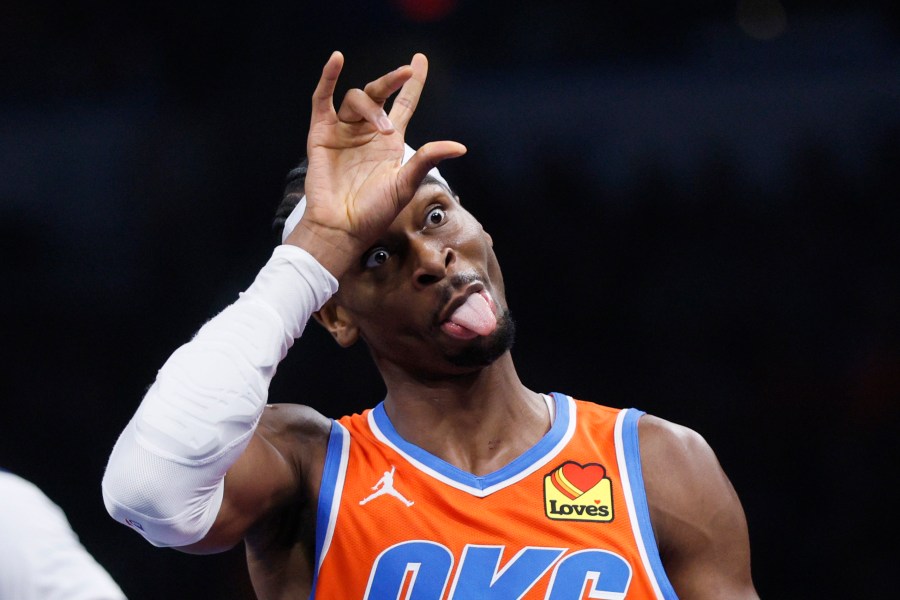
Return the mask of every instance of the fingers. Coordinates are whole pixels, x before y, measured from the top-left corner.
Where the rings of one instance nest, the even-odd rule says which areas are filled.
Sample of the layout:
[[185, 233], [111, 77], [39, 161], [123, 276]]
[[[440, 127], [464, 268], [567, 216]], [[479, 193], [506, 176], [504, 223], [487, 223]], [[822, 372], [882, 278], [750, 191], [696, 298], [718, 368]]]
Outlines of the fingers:
[[413, 74], [413, 68], [409, 65], [405, 65], [367, 84], [364, 90], [354, 89], [348, 91], [337, 113], [338, 118], [342, 121], [350, 123], [364, 121], [371, 123], [381, 134], [389, 134], [395, 132], [395, 127], [388, 116], [383, 107], [386, 100], [406, 83]]
[[365, 93], [376, 102], [384, 104], [388, 98], [401, 88], [411, 76], [413, 72], [411, 65], [404, 65], [367, 84], [364, 89]]
[[[354, 89], [348, 91], [339, 109], [335, 112], [333, 98], [336, 84], [344, 63], [344, 56], [336, 50], [327, 61], [313, 96], [312, 122], [336, 119], [346, 123], [356, 123], [365, 121], [371, 124], [382, 134], [390, 134], [397, 130], [404, 132], [417, 106], [427, 76], [428, 64], [426, 57], [422, 54], [415, 54], [410, 65], [403, 66], [367, 84], [364, 90]], [[399, 93], [392, 103], [390, 115], [385, 112], [384, 105], [388, 98], [399, 90]]]
[[335, 51], [331, 55], [323, 68], [321, 77], [313, 94], [312, 101], [312, 121], [314, 122], [334, 115], [333, 96], [337, 80], [343, 66], [344, 60], [343, 56], [339, 51]]
[[458, 157], [464, 155], [467, 151], [466, 147], [458, 142], [448, 141], [437, 141], [428, 143], [419, 148], [416, 152], [401, 169], [398, 175], [398, 186], [401, 197], [411, 198], [414, 194], [429, 171], [444, 160]]
[[381, 103], [374, 101], [365, 91], [358, 89], [351, 89], [347, 93], [337, 115], [339, 120], [346, 123], [353, 123], [364, 121], [371, 123], [380, 133], [385, 134], [393, 133], [395, 127], [385, 112]]
[[410, 65], [412, 72], [411, 76], [403, 85], [398, 95], [393, 102], [390, 113], [390, 119], [400, 132], [404, 132], [416, 108], [427, 77], [428, 67], [427, 59], [423, 54], [417, 53], [413, 58]]

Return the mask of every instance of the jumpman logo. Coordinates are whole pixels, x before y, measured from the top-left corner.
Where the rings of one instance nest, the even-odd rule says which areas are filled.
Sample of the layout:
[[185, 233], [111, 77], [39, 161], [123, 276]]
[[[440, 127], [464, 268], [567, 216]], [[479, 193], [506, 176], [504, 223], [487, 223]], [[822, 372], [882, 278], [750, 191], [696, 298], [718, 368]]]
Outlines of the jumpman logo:
[[393, 464], [390, 471], [386, 471], [376, 484], [371, 488], [374, 492], [359, 502], [361, 506], [376, 498], [385, 494], [393, 496], [403, 502], [407, 507], [411, 506], [415, 503], [408, 500], [394, 488], [394, 479], [395, 467]]

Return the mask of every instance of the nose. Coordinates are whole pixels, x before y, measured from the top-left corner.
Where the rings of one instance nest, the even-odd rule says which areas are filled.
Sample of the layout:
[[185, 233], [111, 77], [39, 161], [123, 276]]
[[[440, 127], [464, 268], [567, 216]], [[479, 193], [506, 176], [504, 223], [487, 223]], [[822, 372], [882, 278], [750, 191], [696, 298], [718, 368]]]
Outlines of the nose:
[[417, 236], [410, 244], [410, 250], [414, 253], [415, 267], [413, 274], [413, 283], [420, 290], [441, 280], [446, 276], [448, 269], [455, 259], [455, 254], [452, 248], [443, 244], [440, 239]]

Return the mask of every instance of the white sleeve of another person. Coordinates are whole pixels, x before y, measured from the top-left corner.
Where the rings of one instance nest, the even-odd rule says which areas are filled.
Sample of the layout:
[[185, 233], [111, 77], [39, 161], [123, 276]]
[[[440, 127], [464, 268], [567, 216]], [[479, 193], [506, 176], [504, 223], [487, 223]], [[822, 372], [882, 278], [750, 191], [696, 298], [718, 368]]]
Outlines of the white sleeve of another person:
[[0, 472], [0, 496], [2, 503], [0, 510], [0, 600], [120, 600], [125, 598], [123, 592], [107, 572], [82, 545], [61, 508], [53, 502], [35, 485], [9, 472]]

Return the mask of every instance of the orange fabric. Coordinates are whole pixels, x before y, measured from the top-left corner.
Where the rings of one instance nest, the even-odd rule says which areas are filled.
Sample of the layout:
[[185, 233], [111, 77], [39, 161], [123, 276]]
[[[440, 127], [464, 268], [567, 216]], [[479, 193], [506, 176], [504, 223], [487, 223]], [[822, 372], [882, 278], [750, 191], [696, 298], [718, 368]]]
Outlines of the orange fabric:
[[[425, 558], [420, 566], [412, 565], [396, 598], [427, 598], [422, 587], [409, 596], [414, 572], [418, 567], [418, 578], [447, 578], [440, 598], [451, 598], [455, 586], [459, 595], [469, 581], [456, 581], [466, 561], [465, 577], [479, 571], [467, 562], [495, 555], [478, 547], [502, 547], [498, 563], [489, 567], [497, 579], [520, 551], [528, 547], [554, 549], [558, 555], [543, 573], [539, 570], [550, 558], [536, 559], [530, 568], [517, 575], [511, 567], [507, 579], [535, 580], [522, 599], [609, 597], [624, 597], [613, 595], [588, 596], [590, 584], [577, 583], [582, 595], [572, 596], [573, 582], [563, 580], [572, 570], [556, 570], [578, 550], [599, 549], [612, 555], [595, 555], [614, 567], [622, 559], [632, 568], [625, 598], [656, 598], [637, 545], [623, 489], [621, 468], [617, 459], [614, 431], [619, 410], [574, 400], [574, 432], [562, 448], [540, 459], [541, 466], [518, 481], [482, 497], [452, 486], [426, 472], [395, 449], [379, 440], [370, 426], [369, 411], [339, 420], [350, 434], [349, 458], [333, 536], [317, 575], [316, 600], [377, 598], [372, 589], [367, 597], [367, 587], [384, 574], [373, 576], [379, 557], [390, 548], [415, 540], [435, 542], [453, 556], [450, 565]], [[510, 589], [520, 589], [526, 583], [506, 582]], [[548, 595], [548, 587], [556, 586], [556, 595]], [[571, 591], [563, 596], [563, 586]]]

